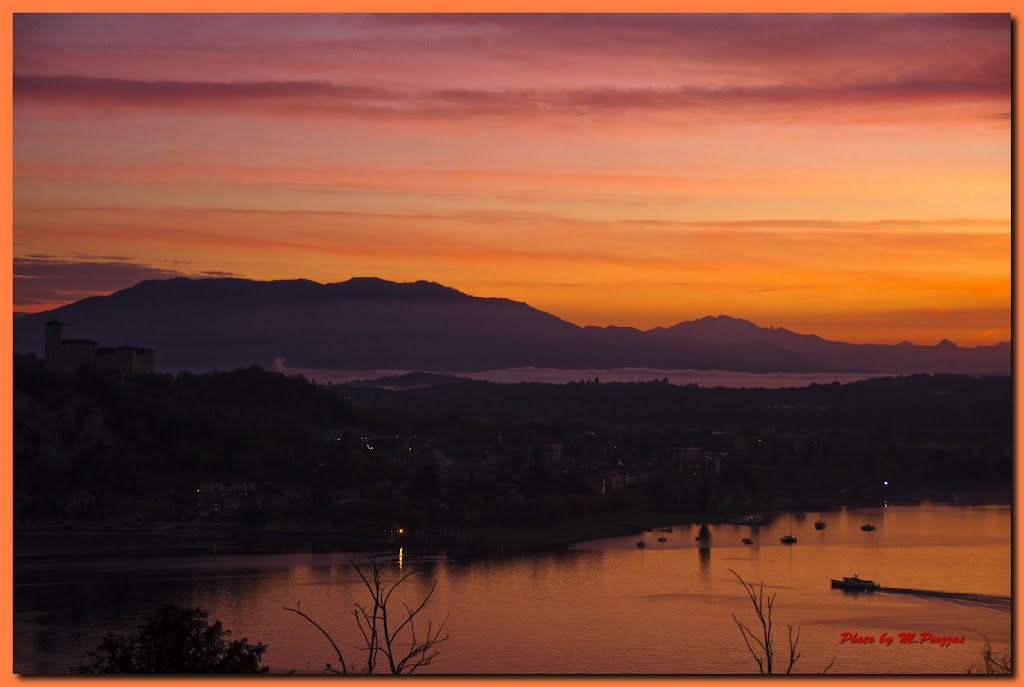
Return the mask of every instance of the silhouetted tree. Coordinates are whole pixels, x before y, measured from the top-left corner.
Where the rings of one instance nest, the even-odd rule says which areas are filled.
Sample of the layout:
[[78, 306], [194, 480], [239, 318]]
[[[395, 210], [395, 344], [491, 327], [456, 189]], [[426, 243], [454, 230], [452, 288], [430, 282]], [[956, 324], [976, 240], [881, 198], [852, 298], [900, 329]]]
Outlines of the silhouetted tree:
[[326, 630], [298, 606], [284, 609], [300, 616], [320, 631], [330, 643], [337, 657], [338, 665], [326, 662], [324, 672], [335, 674], [372, 674], [376, 672], [395, 674], [411, 674], [421, 667], [430, 664], [438, 654], [437, 645], [447, 640], [449, 636], [443, 633], [448, 617], [436, 628], [429, 619], [417, 632], [416, 621], [436, 590], [436, 580], [421, 602], [414, 607], [402, 602], [405, 613], [395, 616], [393, 607], [389, 607], [392, 596], [402, 583], [418, 571], [411, 571], [389, 586], [381, 581], [380, 569], [375, 558], [368, 555], [366, 565], [361, 565], [351, 558], [350, 563], [360, 577], [370, 595], [370, 604], [355, 604], [352, 612], [365, 643], [357, 648], [364, 654], [362, 659], [347, 662], [340, 647]]
[[970, 674], [998, 674], [1007, 675], [1012, 674], [1012, 662], [1010, 652], [996, 653], [994, 650], [988, 637], [983, 633], [977, 630], [971, 629], [984, 639], [985, 644], [981, 651], [982, 659], [982, 666], [970, 666], [966, 672]]
[[[772, 613], [776, 594], [771, 594], [766, 598], [764, 592], [764, 584], [763, 579], [758, 588], [745, 582], [740, 575], [733, 570], [729, 569], [742, 585], [752, 604], [761, 627], [760, 633], [753, 631], [732, 613], [732, 618], [741, 631], [745, 644], [758, 666], [760, 674], [775, 674], [777, 666], [774, 662], [775, 657]], [[801, 655], [797, 650], [800, 636], [800, 627], [796, 625], [794, 637], [794, 625], [787, 625], [788, 662], [784, 672], [789, 675]], [[821, 673], [827, 673], [834, 663], [834, 657]]]
[[167, 603], [148, 615], [135, 633], [125, 636], [107, 635], [96, 650], [88, 654], [86, 661], [71, 671], [80, 674], [195, 674], [204, 673], [227, 674], [252, 674], [268, 672], [269, 667], [259, 665], [268, 645], [260, 643], [251, 646], [246, 638], [229, 642], [226, 638], [231, 632], [223, 629], [221, 621], [208, 622], [209, 612], [199, 608], [183, 608]]

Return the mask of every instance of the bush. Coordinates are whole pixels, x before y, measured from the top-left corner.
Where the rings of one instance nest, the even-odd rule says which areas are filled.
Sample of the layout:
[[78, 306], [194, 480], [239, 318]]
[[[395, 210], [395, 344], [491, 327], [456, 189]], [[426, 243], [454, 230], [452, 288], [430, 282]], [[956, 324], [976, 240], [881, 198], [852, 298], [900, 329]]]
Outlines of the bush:
[[267, 673], [269, 668], [260, 666], [261, 658], [268, 646], [261, 643], [251, 646], [246, 638], [229, 642], [225, 639], [231, 632], [223, 629], [220, 619], [210, 624], [208, 611], [198, 608], [183, 608], [167, 603], [148, 615], [135, 633], [126, 636], [106, 635], [97, 650], [89, 653], [86, 661], [71, 671], [80, 674], [168, 674], [227, 673], [244, 674]]

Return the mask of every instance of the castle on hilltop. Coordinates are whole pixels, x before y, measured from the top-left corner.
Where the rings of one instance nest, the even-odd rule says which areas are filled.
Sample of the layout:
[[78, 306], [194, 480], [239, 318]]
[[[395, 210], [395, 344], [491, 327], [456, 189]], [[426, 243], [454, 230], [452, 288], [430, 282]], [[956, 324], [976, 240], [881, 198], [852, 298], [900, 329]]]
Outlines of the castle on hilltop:
[[95, 341], [87, 339], [65, 339], [63, 335], [67, 324], [57, 319], [45, 323], [45, 368], [57, 372], [72, 372], [84, 366], [91, 366], [128, 375], [153, 373], [154, 368], [154, 349], [131, 346], [103, 347]]

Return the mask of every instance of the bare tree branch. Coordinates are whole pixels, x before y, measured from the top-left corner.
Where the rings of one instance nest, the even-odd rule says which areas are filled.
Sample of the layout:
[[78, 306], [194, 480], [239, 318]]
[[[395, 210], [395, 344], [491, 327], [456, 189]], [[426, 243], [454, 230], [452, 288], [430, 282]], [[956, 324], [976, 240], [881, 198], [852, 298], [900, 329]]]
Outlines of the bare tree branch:
[[[363, 565], [350, 557], [350, 563], [357, 573], [370, 596], [372, 604], [353, 604], [353, 615], [364, 642], [364, 646], [355, 648], [364, 650], [366, 654], [365, 665], [359, 672], [371, 674], [379, 667], [378, 655], [382, 653], [387, 659], [387, 672], [394, 674], [411, 674], [419, 668], [429, 664], [440, 653], [436, 646], [450, 638], [447, 634], [442, 635], [449, 616], [437, 627], [428, 618], [425, 634], [421, 636], [417, 631], [416, 621], [431, 599], [437, 586], [436, 579], [422, 600], [414, 605], [401, 601], [406, 614], [394, 628], [389, 606], [396, 590], [414, 571], [403, 576], [389, 586], [381, 582], [381, 571], [377, 560], [370, 555]], [[337, 671], [328, 662], [324, 671], [341, 674], [350, 672], [350, 667], [344, 662], [340, 649], [327, 632], [307, 615], [297, 608], [288, 610], [298, 613], [323, 633], [328, 639], [342, 663], [342, 672]], [[408, 638], [408, 642], [400, 638], [404, 631]]]
[[[761, 638], [732, 613], [732, 618], [741, 631], [741, 635], [748, 650], [758, 666], [760, 674], [773, 674], [775, 669], [774, 658], [774, 631], [772, 614], [776, 599], [776, 593], [771, 593], [766, 598], [763, 579], [756, 590], [753, 584], [747, 583], [735, 570], [729, 569], [741, 584], [751, 603], [761, 627]], [[787, 625], [787, 638], [789, 658], [785, 673], [790, 674], [801, 654], [798, 650], [801, 626]], [[836, 661], [834, 657], [821, 673], [827, 673]]]
[[795, 640], [793, 636], [793, 625], [787, 625], [788, 634], [789, 656], [789, 663], [785, 674], [790, 674], [794, 665], [801, 655], [797, 650], [800, 634], [800, 628], [798, 625]]
[[975, 628], [967, 628], [968, 630], [976, 633], [984, 639], [985, 644], [981, 651], [982, 658], [983, 662], [979, 670], [977, 666], [970, 666], [966, 672], [970, 674], [980, 673], [987, 674], [1012, 674], [1012, 661], [1011, 654], [1007, 652], [997, 655], [994, 650], [988, 637], [983, 633]]
[[[321, 632], [326, 637], [333, 647], [342, 667], [341, 674], [347, 674], [347, 667], [342, 652], [328, 632], [322, 628], [318, 623], [300, 609], [301, 602], [297, 602], [296, 608], [282, 607], [286, 610], [297, 614], [304, 618]], [[327, 669], [338, 672], [332, 668], [330, 663], [326, 663]]]
[[747, 647], [758, 666], [761, 674], [765, 674], [763, 662], [760, 654], [753, 649], [748, 639], [748, 635], [756, 641], [760, 646], [760, 643], [750, 630], [732, 614], [733, 619], [741, 631], [741, 634]]
[[363, 606], [357, 605], [353, 612], [357, 626], [364, 640], [364, 646], [355, 648], [367, 651], [366, 668], [367, 675], [371, 673], [376, 661], [377, 643], [375, 631], [375, 624], [372, 618]]
[[419, 614], [429, 601], [435, 590], [438, 582], [435, 580], [430, 590], [422, 601], [415, 610], [409, 610], [408, 605], [402, 604], [406, 607], [408, 615], [407, 619], [395, 630], [395, 637], [404, 628], [406, 624], [411, 622], [416, 615]]

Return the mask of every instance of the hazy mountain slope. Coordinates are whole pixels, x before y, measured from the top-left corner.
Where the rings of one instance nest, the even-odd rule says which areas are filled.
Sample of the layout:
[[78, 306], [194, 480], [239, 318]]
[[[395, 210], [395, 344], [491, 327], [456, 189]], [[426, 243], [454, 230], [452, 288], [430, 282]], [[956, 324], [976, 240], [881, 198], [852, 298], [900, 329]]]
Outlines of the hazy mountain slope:
[[305, 280], [261, 282], [238, 279], [177, 279], [146, 281], [108, 296], [90, 298], [44, 313], [22, 316], [14, 321], [15, 351], [43, 353], [43, 322], [56, 318], [68, 323], [67, 337], [95, 339], [104, 345], [132, 344], [155, 348], [158, 369], [221, 369], [253, 364], [268, 366], [281, 357], [296, 368], [449, 370], [462, 371], [519, 367], [593, 368], [636, 367], [754, 371], [1010, 372], [1010, 347], [1006, 344], [964, 350], [946, 342], [938, 346], [890, 345], [855, 345], [758, 325], [731, 317], [707, 317], [645, 332], [623, 327], [579, 327], [522, 303], [499, 298], [478, 298], [432, 282], [395, 283], [371, 277], [324, 285]]

